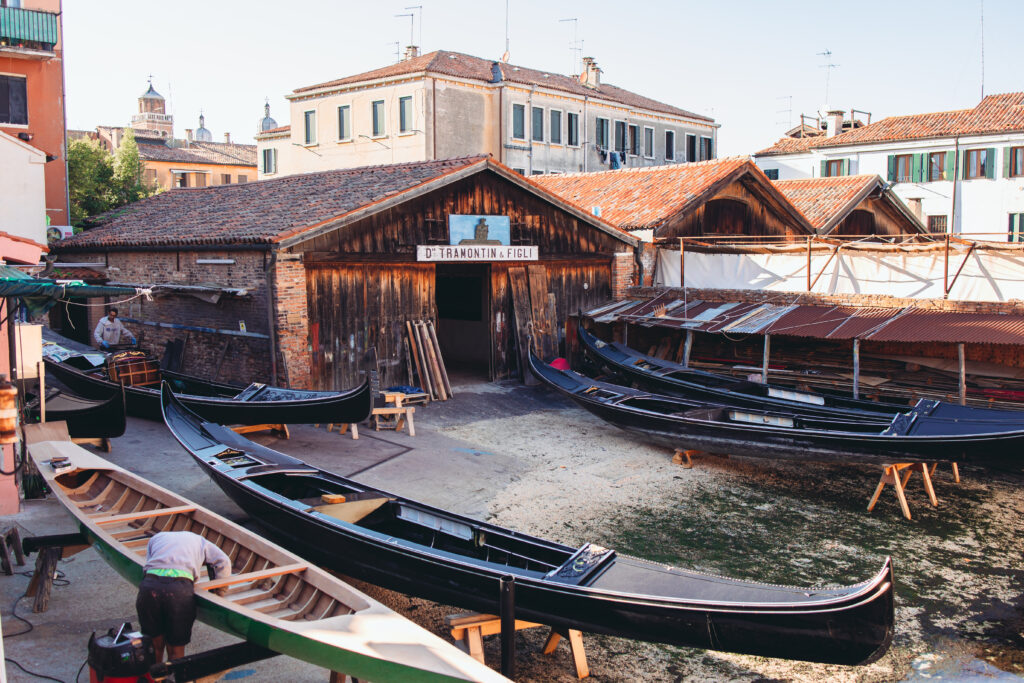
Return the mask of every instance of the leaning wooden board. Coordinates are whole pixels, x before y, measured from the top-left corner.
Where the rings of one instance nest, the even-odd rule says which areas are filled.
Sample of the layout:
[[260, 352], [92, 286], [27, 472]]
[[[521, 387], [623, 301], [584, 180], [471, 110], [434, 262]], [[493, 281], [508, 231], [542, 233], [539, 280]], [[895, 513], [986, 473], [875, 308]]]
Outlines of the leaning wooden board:
[[[27, 449], [50, 488], [100, 554], [124, 577], [136, 585], [141, 581], [148, 537], [162, 530], [186, 530], [198, 533], [218, 545], [232, 558], [232, 577], [195, 583], [198, 618], [212, 626], [275, 651], [364, 680], [377, 681], [504, 681], [508, 680], [452, 646], [335, 577], [257, 535], [70, 442], [62, 422], [25, 426]], [[74, 469], [56, 474], [49, 462], [55, 457], [65, 457]], [[223, 588], [224, 597], [212, 592]]]

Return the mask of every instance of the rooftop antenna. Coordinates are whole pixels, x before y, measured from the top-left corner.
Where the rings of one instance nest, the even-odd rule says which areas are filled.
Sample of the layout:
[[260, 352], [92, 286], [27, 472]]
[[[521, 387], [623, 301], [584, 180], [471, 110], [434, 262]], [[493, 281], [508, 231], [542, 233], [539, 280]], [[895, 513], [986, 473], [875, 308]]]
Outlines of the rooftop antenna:
[[421, 55], [423, 51], [422, 46], [422, 5], [417, 6], [413, 6], [403, 8], [409, 10], [416, 10], [419, 14], [418, 18], [419, 22], [419, 36], [418, 34], [419, 41], [417, 45], [420, 49]]
[[[582, 55], [582, 49], [580, 46], [577, 33], [578, 29], [578, 18], [559, 19], [559, 23], [573, 22], [573, 39], [569, 47], [572, 63], [570, 73], [575, 69], [577, 74], [582, 72], [582, 66], [579, 60]], [[573, 54], [578, 52], [579, 55]]]
[[386, 43], [393, 46], [394, 48], [395, 61], [397, 64], [400, 60], [400, 41], [393, 41]]
[[832, 69], [840, 67], [840, 65], [832, 63], [831, 59], [832, 53], [828, 48], [823, 53], [817, 53], [817, 56], [824, 56], [827, 63], [819, 66], [819, 68], [826, 68], [826, 74], [825, 103], [826, 108], [830, 107], [829, 100], [830, 76]]
[[414, 35], [414, 20], [415, 16], [413, 12], [393, 15], [396, 17], [410, 17], [410, 37], [408, 45], [413, 45]]
[[505, 50], [500, 61], [507, 63], [510, 58], [510, 48], [509, 25], [510, 11], [509, 6], [510, 0], [506, 0], [505, 3], [506, 7], [505, 28]]
[[776, 110], [776, 114], [787, 113], [787, 117], [786, 121], [777, 121], [775, 125], [782, 125], [784, 122], [788, 127], [792, 128], [792, 102], [793, 96], [789, 95], [787, 96], [781, 96], [776, 98], [777, 100], [788, 100], [788, 107], [784, 109]]

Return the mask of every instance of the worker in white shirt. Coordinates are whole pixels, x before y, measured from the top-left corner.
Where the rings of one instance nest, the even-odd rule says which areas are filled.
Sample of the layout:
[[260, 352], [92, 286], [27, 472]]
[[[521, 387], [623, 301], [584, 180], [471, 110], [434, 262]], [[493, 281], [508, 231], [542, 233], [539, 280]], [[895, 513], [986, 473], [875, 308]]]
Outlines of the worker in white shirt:
[[118, 318], [118, 308], [110, 308], [106, 317], [100, 320], [94, 331], [93, 337], [98, 346], [106, 349], [113, 345], [121, 343], [121, 339], [124, 337], [130, 338], [132, 344], [136, 344], [136, 339], [132, 333], [124, 326]]

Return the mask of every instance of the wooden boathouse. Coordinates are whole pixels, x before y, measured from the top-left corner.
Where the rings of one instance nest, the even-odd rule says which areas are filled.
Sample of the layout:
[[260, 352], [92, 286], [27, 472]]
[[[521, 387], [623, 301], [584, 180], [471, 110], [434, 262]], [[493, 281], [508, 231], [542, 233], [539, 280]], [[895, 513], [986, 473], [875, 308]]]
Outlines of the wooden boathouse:
[[[101, 216], [92, 228], [59, 246], [59, 260], [89, 263], [109, 281], [198, 286], [215, 281], [225, 295], [212, 302], [198, 300], [179, 289], [136, 305], [125, 318], [144, 328], [154, 353], [169, 339], [190, 336], [182, 370], [195, 374], [218, 372], [221, 379], [261, 380], [294, 387], [338, 389], [356, 384], [367, 369], [379, 368], [386, 385], [408, 382], [407, 320], [433, 320], [447, 365], [493, 380], [520, 375], [515, 311], [532, 311], [536, 334], [549, 336], [547, 348], [556, 351], [568, 314], [605, 302], [632, 284], [636, 239], [488, 157], [473, 157], [311, 173], [243, 185], [173, 190]], [[225, 340], [235, 343], [229, 354]]]

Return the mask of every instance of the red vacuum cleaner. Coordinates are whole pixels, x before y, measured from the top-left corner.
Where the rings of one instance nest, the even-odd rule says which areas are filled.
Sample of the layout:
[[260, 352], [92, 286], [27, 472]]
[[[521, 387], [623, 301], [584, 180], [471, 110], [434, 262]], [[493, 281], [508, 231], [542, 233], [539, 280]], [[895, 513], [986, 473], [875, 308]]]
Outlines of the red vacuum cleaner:
[[156, 659], [154, 647], [151, 638], [138, 632], [132, 631], [132, 625], [126, 622], [116, 631], [112, 628], [105, 634], [98, 637], [93, 633], [90, 637], [88, 645], [88, 663], [91, 683], [150, 683], [154, 680], [150, 674], [150, 669]]

